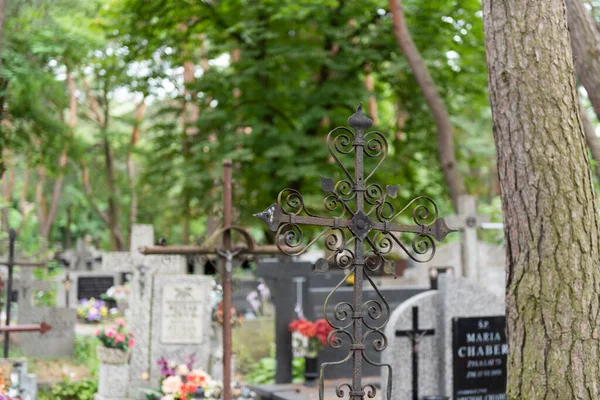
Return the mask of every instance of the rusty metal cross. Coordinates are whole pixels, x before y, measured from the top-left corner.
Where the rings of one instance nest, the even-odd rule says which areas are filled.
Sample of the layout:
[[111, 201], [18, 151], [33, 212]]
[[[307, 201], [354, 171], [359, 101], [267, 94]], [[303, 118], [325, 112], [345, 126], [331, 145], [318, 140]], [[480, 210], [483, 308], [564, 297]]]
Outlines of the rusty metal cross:
[[[43, 334], [52, 328], [44, 322], [38, 325], [10, 325], [11, 315], [13, 276], [13, 271], [15, 266], [36, 268], [45, 267], [47, 263], [26, 261], [25, 260], [19, 261], [14, 259], [14, 254], [16, 238], [17, 235], [15, 230], [11, 229], [9, 232], [9, 253], [7, 262], [0, 261], [0, 265], [5, 265], [8, 269], [8, 278], [6, 288], [6, 315], [5, 326], [0, 327], [0, 332], [4, 332], [3, 355], [4, 358], [8, 358], [10, 342], [10, 332], [27, 332], [36, 331]], [[4, 285], [3, 281], [1, 287], [3, 289], [5, 285]]]
[[[321, 271], [326, 270], [331, 260], [339, 267], [355, 275], [353, 302], [341, 302], [334, 307], [333, 319], [327, 314], [327, 304], [333, 293], [346, 281], [345, 276], [325, 300], [325, 317], [333, 329], [329, 337], [329, 346], [339, 350], [345, 343], [349, 349], [348, 354], [338, 362], [322, 363], [319, 387], [319, 399], [324, 400], [324, 373], [327, 366], [337, 365], [353, 360], [353, 382], [337, 385], [336, 394], [340, 399], [348, 393], [350, 400], [356, 400], [375, 397], [376, 389], [372, 384], [362, 385], [362, 361], [372, 365], [388, 368], [387, 399], [391, 399], [392, 365], [376, 363], [369, 359], [365, 351], [367, 339], [371, 336], [374, 350], [381, 352], [387, 347], [387, 338], [383, 331], [390, 315], [390, 307], [368, 274], [382, 268], [393, 272], [393, 263], [388, 256], [396, 245], [412, 259], [419, 262], [429, 261], [435, 253], [435, 239], [441, 242], [452, 231], [438, 215], [438, 208], [431, 198], [423, 196], [415, 198], [397, 213], [390, 199], [396, 198], [399, 186], [386, 186], [385, 191], [380, 184], [368, 182], [387, 157], [388, 144], [384, 135], [376, 131], [365, 133], [372, 125], [372, 120], [363, 115], [362, 103], [348, 121], [353, 130], [343, 127], [336, 128], [328, 134], [327, 143], [331, 157], [342, 170], [344, 177], [339, 181], [325, 177], [321, 177], [323, 191], [327, 194], [323, 204], [326, 211], [339, 214], [328, 217], [318, 216], [308, 211], [302, 194], [294, 189], [285, 189], [278, 195], [278, 202], [255, 216], [263, 220], [276, 235], [277, 245], [282, 252], [289, 255], [301, 255], [320, 238], [325, 237], [324, 243], [330, 255], [317, 261], [316, 270]], [[363, 284], [366, 280], [377, 293], [381, 301], [371, 300], [363, 302]], [[301, 226], [325, 227], [316, 237], [309, 241], [305, 241]], [[346, 168], [340, 157], [352, 154], [354, 159], [353, 174]], [[365, 177], [365, 159], [374, 158], [374, 166]], [[404, 244], [400, 234], [414, 234], [411, 245]], [[400, 222], [408, 217], [412, 219], [412, 225]], [[411, 209], [412, 215], [406, 215]]]
[[[232, 180], [231, 161], [225, 161], [223, 165], [223, 183], [224, 187], [223, 200], [223, 227], [212, 236], [214, 238], [222, 236], [223, 241], [221, 245], [211, 243], [199, 246], [182, 245], [145, 247], [140, 249], [141, 253], [147, 255], [217, 255], [221, 261], [221, 269], [223, 289], [223, 299], [222, 303], [223, 317], [223, 400], [232, 400], [231, 381], [232, 329], [231, 324], [232, 292], [232, 284], [231, 279], [233, 267], [233, 261], [236, 257], [254, 255], [271, 255], [280, 254], [277, 246], [256, 246], [252, 237], [245, 229], [232, 225]], [[233, 232], [239, 234], [244, 243], [240, 246], [234, 246], [232, 239]]]

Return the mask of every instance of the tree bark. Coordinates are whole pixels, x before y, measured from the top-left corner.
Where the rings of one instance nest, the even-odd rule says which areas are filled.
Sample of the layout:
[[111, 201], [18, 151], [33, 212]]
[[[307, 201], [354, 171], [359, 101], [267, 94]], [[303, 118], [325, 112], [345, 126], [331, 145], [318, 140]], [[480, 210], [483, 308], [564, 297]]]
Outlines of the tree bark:
[[595, 162], [596, 177], [600, 180], [600, 141], [596, 134], [592, 124], [588, 116], [586, 107], [582, 104], [580, 104], [582, 122], [586, 140], [588, 146], [590, 150], [591, 155]]
[[140, 128], [146, 108], [145, 98], [135, 107], [134, 118], [134, 124], [132, 132], [129, 153], [128, 151], [127, 166], [128, 175], [130, 186], [130, 194], [131, 198], [129, 219], [128, 236], [131, 241], [131, 234], [133, 226], [137, 220], [137, 213], [138, 209], [137, 204], [135, 164], [133, 158], [134, 150], [139, 140], [140, 134]]
[[600, 118], [600, 33], [597, 28], [596, 24], [591, 15], [586, 10], [582, 0], [565, 0], [567, 7], [568, 24], [571, 35], [571, 43], [577, 75], [588, 94], [591, 103], [599, 120]]
[[455, 210], [458, 214], [458, 200], [460, 196], [466, 194], [466, 188], [463, 176], [458, 169], [454, 148], [452, 126], [448, 112], [425, 63], [421, 57], [408, 29], [401, 0], [388, 0], [389, 7], [392, 17], [396, 40], [410, 67], [432, 113], [437, 127], [437, 135], [438, 149], [441, 165]]
[[[600, 32], [596, 23], [591, 14], [587, 12], [582, 0], [565, 0], [567, 7], [568, 24], [571, 35], [571, 44], [574, 57], [577, 76], [586, 90], [591, 103], [598, 119], [600, 119]], [[600, 165], [600, 140], [594, 135], [588, 135], [589, 129], [585, 129], [586, 133], [586, 140], [591, 151], [593, 158], [597, 165]], [[586, 115], [582, 113], [584, 128], [589, 121]]]
[[598, 379], [600, 362], [600, 329], [598, 325], [600, 282], [600, 226], [576, 90], [564, 0], [483, 0], [483, 9], [490, 93], [504, 217], [507, 259], [507, 295], [506, 304], [509, 342], [508, 399], [598, 399], [600, 394]]

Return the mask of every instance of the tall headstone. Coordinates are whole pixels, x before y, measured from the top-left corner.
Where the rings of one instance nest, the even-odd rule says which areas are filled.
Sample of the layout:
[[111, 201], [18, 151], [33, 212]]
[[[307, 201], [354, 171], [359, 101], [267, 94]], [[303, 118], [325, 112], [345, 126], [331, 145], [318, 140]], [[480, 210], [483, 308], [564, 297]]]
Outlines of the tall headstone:
[[[454, 387], [454, 360], [458, 355], [453, 346], [453, 328], [457, 318], [479, 317], [480, 321], [504, 315], [504, 298], [495, 295], [480, 284], [461, 277], [453, 277], [445, 274], [439, 276], [439, 290], [428, 291], [410, 298], [394, 310], [385, 331], [389, 341], [388, 349], [383, 353], [383, 362], [393, 366], [393, 387], [394, 399], [403, 400], [412, 400], [411, 379], [412, 375], [411, 354], [412, 350], [410, 341], [395, 335], [396, 331], [411, 330], [413, 307], [417, 307], [419, 311], [420, 325], [423, 329], [435, 329], [435, 335], [423, 340], [419, 347], [419, 393], [423, 396], [452, 396]], [[382, 374], [382, 382], [387, 382], [387, 371]]]
[[293, 320], [298, 319], [297, 306], [303, 306], [303, 298], [308, 299], [308, 285], [304, 285], [301, 293], [296, 292], [299, 286], [293, 279], [301, 277], [305, 278], [309, 277], [313, 270], [313, 265], [309, 263], [282, 263], [278, 261], [270, 262], [263, 261], [257, 268], [257, 276], [264, 278], [270, 290], [275, 307], [275, 328], [277, 369], [275, 375], [275, 383], [287, 383], [292, 382], [292, 336], [289, 330], [289, 325]]
[[207, 370], [211, 346], [212, 321], [211, 312], [211, 302], [212, 278], [205, 276], [183, 275], [162, 276], [158, 275], [154, 277], [153, 292], [151, 329], [148, 333], [150, 348], [150, 358], [153, 362], [150, 366], [150, 380], [157, 386], [160, 380], [160, 367], [154, 362], [162, 357], [182, 364], [185, 360], [186, 356], [193, 355], [196, 360], [195, 367]]
[[[176, 280], [186, 278], [185, 274], [187, 269], [185, 258], [181, 256], [144, 256], [138, 251], [141, 247], [154, 245], [154, 233], [152, 225], [134, 225], [132, 229], [130, 252], [115, 252], [104, 254], [102, 265], [102, 271], [116, 274], [131, 273], [130, 294], [128, 317], [129, 326], [136, 339], [136, 344], [133, 349], [131, 357], [129, 374], [130, 378], [130, 398], [144, 398], [140, 388], [156, 389], [158, 383], [156, 379], [156, 362], [162, 349], [165, 349], [165, 357], [177, 352], [160, 346], [162, 335], [161, 331], [157, 329], [157, 318], [161, 317], [156, 311], [162, 307], [162, 283], [177, 275]], [[210, 284], [206, 291], [206, 295], [210, 295]], [[154, 285], [161, 286], [158, 290]], [[206, 324], [211, 324], [209, 319]]]

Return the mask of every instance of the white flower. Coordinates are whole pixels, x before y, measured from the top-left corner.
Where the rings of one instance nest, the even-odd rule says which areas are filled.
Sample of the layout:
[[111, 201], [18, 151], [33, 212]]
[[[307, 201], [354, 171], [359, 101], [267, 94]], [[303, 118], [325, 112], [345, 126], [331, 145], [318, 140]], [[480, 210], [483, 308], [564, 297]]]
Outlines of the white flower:
[[177, 392], [180, 388], [183, 382], [179, 376], [170, 376], [166, 378], [163, 381], [161, 388], [163, 393], [168, 394], [173, 394]]
[[160, 398], [162, 399], [159, 400], [174, 400], [174, 396], [169, 394], [170, 395], [166, 395]]
[[186, 364], [182, 364], [178, 366], [176, 370], [177, 375], [182, 376], [186, 376], [190, 371]]

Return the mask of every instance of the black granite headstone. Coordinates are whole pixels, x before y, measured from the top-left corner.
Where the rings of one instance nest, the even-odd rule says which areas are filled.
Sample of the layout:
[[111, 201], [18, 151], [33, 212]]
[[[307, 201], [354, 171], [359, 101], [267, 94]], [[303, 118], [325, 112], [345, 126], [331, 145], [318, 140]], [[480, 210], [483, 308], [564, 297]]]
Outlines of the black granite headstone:
[[107, 290], [114, 285], [114, 276], [88, 276], [86, 277], [78, 277], [77, 288], [77, 299], [80, 300], [86, 298], [88, 299], [93, 297], [94, 298], [99, 299], [101, 294], [106, 293]]
[[[324, 317], [324, 301], [334, 287], [342, 279], [343, 275], [330, 287], [319, 287], [320, 274], [316, 274], [311, 277], [308, 297], [304, 307], [306, 318], [313, 321]], [[390, 314], [404, 301], [429, 289], [425, 287], [385, 287], [380, 287], [380, 291], [390, 305]], [[337, 303], [352, 301], [354, 288], [350, 286], [341, 286], [329, 299], [327, 311], [329, 317], [334, 323], [333, 310]], [[344, 358], [348, 353], [349, 349], [345, 340], [341, 349], [326, 348], [319, 353], [319, 362], [334, 362]], [[353, 367], [351, 361], [346, 363], [326, 370], [325, 375], [327, 379], [352, 378]], [[380, 376], [381, 368], [363, 362], [363, 376]], [[380, 300], [377, 294], [368, 284], [364, 286], [363, 295], [364, 302], [371, 300]], [[367, 345], [366, 354], [369, 359], [377, 363], [381, 361], [381, 353], [374, 350], [372, 346]], [[364, 319], [368, 322], [372, 322], [368, 316]]]
[[506, 321], [504, 316], [459, 318], [453, 319], [453, 375], [454, 379], [453, 396], [455, 400], [506, 400], [507, 363], [508, 346], [505, 333]]
[[[276, 361], [277, 365], [275, 379], [276, 383], [288, 383], [292, 382], [292, 362], [293, 358], [292, 347], [292, 337], [289, 329], [289, 325], [293, 320], [297, 319], [296, 310], [297, 294], [295, 278], [302, 277], [307, 277], [313, 272], [313, 267], [312, 263], [274, 262], [269, 263], [265, 262], [257, 265], [257, 277], [264, 279], [271, 292], [272, 301], [275, 307], [275, 319]], [[303, 299], [307, 299], [308, 291], [307, 285], [303, 285]]]

